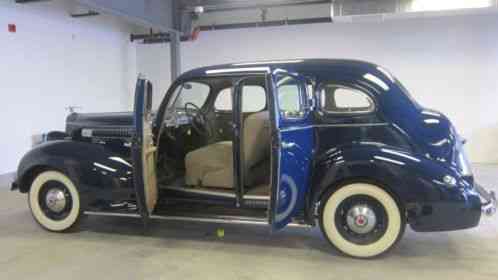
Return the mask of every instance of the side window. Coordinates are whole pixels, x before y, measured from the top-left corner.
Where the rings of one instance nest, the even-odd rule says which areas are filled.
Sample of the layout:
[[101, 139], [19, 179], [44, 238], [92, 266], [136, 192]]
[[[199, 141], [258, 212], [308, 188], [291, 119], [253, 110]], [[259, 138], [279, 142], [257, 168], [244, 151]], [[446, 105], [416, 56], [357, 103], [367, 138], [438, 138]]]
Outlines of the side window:
[[214, 106], [216, 110], [221, 111], [231, 111], [232, 109], [232, 99], [231, 92], [232, 92], [231, 88], [225, 88], [219, 92], [216, 98]]
[[242, 89], [242, 110], [245, 114], [245, 112], [258, 112], [263, 110], [266, 106], [266, 94], [265, 90], [262, 86], [250, 85], [245, 85]]
[[[262, 111], [266, 106], [266, 93], [264, 88], [260, 86], [252, 85], [244, 85], [242, 89], [242, 111], [245, 113]], [[231, 88], [226, 88], [221, 90], [216, 98], [214, 106], [216, 110], [221, 111], [232, 111], [232, 107]]]
[[195, 105], [200, 108], [204, 105], [210, 92], [210, 87], [206, 84], [198, 82], [186, 82], [179, 86], [176, 95], [174, 103], [174, 107], [179, 109], [183, 109], [187, 103], [191, 103]]
[[284, 118], [300, 118], [304, 116], [303, 96], [304, 92], [302, 87], [298, 80], [293, 77], [284, 75], [278, 75], [277, 78], [277, 93], [278, 99], [279, 109], [281, 113]]
[[375, 110], [375, 104], [369, 95], [359, 90], [337, 85], [327, 85], [320, 91], [320, 105], [323, 110], [328, 113], [337, 113], [354, 114], [369, 113]]

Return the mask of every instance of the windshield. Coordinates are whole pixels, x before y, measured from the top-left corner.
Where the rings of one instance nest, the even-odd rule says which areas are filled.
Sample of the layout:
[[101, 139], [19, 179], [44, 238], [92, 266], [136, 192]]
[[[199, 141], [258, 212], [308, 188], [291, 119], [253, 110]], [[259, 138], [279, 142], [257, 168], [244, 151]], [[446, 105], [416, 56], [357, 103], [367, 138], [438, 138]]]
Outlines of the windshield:
[[169, 108], [173, 107], [176, 109], [184, 109], [186, 103], [191, 103], [200, 108], [204, 105], [206, 101], [210, 91], [210, 87], [206, 84], [199, 82], [188, 82], [180, 85], [176, 88], [172, 101], [168, 106]]

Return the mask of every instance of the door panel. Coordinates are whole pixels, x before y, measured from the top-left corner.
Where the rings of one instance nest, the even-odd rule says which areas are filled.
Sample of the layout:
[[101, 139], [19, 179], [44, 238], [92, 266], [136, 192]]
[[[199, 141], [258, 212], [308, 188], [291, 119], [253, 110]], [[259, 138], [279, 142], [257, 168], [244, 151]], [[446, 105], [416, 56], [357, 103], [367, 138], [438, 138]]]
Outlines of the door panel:
[[232, 111], [216, 111], [215, 114], [215, 119], [214, 123], [216, 131], [217, 141], [232, 141], [233, 139], [233, 116]]
[[141, 215], [146, 220], [152, 214], [158, 199], [156, 168], [156, 147], [154, 143], [152, 128], [153, 119], [151, 110], [152, 104], [152, 86], [149, 81], [142, 79], [138, 79], [136, 87], [134, 117], [135, 132], [132, 150], [134, 173], [134, 182]]
[[312, 121], [308, 103], [308, 97], [304, 81], [299, 77], [280, 74], [272, 78], [275, 101], [275, 130], [273, 139], [273, 153], [276, 157], [277, 170], [273, 183], [270, 222], [274, 229], [279, 229], [291, 222], [293, 218], [300, 214], [304, 208], [306, 191], [310, 182], [313, 149], [314, 145], [314, 129], [311, 125]]

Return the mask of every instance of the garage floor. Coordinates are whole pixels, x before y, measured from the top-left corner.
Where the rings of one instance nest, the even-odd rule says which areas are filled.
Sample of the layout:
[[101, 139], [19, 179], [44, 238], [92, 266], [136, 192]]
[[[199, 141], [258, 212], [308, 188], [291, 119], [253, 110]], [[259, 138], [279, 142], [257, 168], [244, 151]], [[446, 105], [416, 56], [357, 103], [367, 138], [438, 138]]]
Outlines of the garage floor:
[[[484, 219], [481, 226], [470, 230], [447, 233], [416, 233], [408, 229], [403, 239], [391, 253], [381, 258], [372, 260], [357, 260], [340, 256], [330, 248], [317, 229], [293, 228], [270, 235], [264, 226], [227, 226], [197, 223], [157, 222], [153, 224], [149, 233], [144, 234], [139, 220], [128, 218], [88, 217], [82, 224], [78, 232], [65, 234], [50, 233], [41, 229], [32, 218], [27, 205], [25, 196], [15, 192], [9, 192], [5, 181], [0, 188], [0, 279], [217, 279], [374, 279], [498, 279], [498, 217]], [[474, 168], [477, 178], [485, 185], [498, 184], [498, 166], [480, 165]], [[225, 228], [225, 238], [217, 238], [216, 228]]]

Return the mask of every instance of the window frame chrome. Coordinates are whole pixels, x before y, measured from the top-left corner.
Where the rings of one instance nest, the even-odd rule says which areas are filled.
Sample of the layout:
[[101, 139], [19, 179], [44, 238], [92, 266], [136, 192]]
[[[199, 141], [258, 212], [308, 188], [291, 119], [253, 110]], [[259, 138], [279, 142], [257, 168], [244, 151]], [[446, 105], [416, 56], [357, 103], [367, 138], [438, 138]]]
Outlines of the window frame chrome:
[[299, 89], [299, 109], [296, 116], [291, 116], [286, 113], [290, 111], [287, 111], [280, 109], [279, 91], [276, 79], [275, 81], [275, 99], [280, 117], [285, 120], [292, 121], [302, 120], [306, 118], [309, 110], [308, 102], [309, 94], [308, 90], [307, 85], [304, 81], [297, 76], [289, 73], [279, 73], [274, 75], [275, 79], [280, 75], [289, 77], [295, 80]]
[[[317, 102], [316, 106], [320, 112], [330, 115], [341, 116], [347, 116], [366, 115], [371, 114], [376, 112], [378, 108], [375, 98], [372, 97], [370, 93], [369, 93], [364, 90], [340, 83], [322, 82], [318, 88], [317, 86], [316, 94]], [[367, 110], [346, 112], [332, 111], [326, 109], [323, 105], [324, 100], [322, 95], [322, 91], [329, 86], [333, 86], [342, 88], [357, 92], [365, 96], [370, 104], [371, 104], [371, 108]]]

